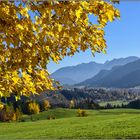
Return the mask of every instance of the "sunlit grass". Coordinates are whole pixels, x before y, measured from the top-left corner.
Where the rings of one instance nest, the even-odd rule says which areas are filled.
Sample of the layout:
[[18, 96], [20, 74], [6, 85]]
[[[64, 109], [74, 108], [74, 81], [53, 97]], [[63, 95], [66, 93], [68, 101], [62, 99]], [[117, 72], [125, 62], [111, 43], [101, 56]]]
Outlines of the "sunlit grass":
[[98, 103], [102, 106], [106, 106], [108, 103], [112, 105], [112, 106], [116, 105], [117, 107], [117, 105], [121, 106], [122, 104], [127, 105], [129, 103], [127, 101], [123, 101], [118, 100], [114, 101], [102, 102]]
[[[9, 139], [7, 138], [13, 139], [30, 138], [34, 139], [36, 138], [40, 139], [45, 138], [95, 138], [136, 138], [136, 139], [140, 138], [140, 110], [124, 109], [104, 110], [92, 111], [90, 110], [86, 112], [89, 114], [88, 117], [76, 117], [77, 113], [75, 112], [78, 110], [62, 109], [55, 109], [47, 112], [43, 112], [38, 115], [31, 116], [34, 118], [34, 121], [31, 121], [29, 116], [24, 116], [24, 118], [26, 122], [8, 123], [0, 123], [0, 139]], [[53, 115], [57, 118], [54, 120], [47, 120], [47, 115]]]

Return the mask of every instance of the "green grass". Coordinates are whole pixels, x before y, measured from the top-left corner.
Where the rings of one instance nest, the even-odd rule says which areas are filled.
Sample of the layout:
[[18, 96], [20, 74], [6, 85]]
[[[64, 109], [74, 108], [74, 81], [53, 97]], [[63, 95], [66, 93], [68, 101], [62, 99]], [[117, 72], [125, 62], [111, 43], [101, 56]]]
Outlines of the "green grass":
[[31, 121], [31, 117], [34, 119], [32, 120], [36, 120], [35, 121], [39, 119], [40, 120], [44, 120], [48, 119], [49, 116], [53, 116], [57, 119], [62, 118], [67, 118], [71, 117], [76, 116], [76, 110], [64, 109], [52, 109], [47, 111], [46, 111], [39, 113], [41, 114], [34, 115], [28, 116], [30, 115], [24, 115], [23, 118], [25, 121]]
[[117, 100], [115, 101], [102, 102], [99, 103], [100, 106], [106, 106], [108, 103], [114, 106], [115, 105], [120, 105], [121, 107], [122, 104], [127, 105], [129, 103], [126, 101]]
[[[29, 121], [30, 116], [24, 116], [25, 121], [27, 122], [5, 123], [0, 123], [0, 139], [9, 139], [7, 138], [14, 139], [29, 138], [33, 139], [54, 138], [74, 138], [80, 138], [78, 139], [85, 138], [134, 138], [136, 139], [140, 138], [140, 110], [124, 109], [105, 110], [93, 111], [89, 110], [87, 111], [89, 115], [88, 117], [76, 117], [76, 110], [62, 109], [55, 109], [47, 112], [43, 112], [38, 115], [34, 115], [33, 118], [38, 118], [41, 120], [30, 122], [32, 121]], [[47, 115], [53, 115], [58, 119], [54, 120], [46, 120]]]

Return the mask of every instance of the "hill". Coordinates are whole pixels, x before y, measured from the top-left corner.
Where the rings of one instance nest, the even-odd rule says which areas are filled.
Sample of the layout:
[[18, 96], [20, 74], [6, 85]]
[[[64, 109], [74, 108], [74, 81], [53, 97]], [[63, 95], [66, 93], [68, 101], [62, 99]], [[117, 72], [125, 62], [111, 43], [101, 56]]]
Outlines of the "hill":
[[139, 59], [140, 58], [133, 56], [129, 56], [131, 57], [122, 58], [114, 59], [110, 61], [106, 61], [104, 64], [103, 68], [101, 69], [107, 70], [111, 70], [113, 67], [118, 66], [124, 65], [128, 63], [133, 62]]
[[[100, 64], [95, 62], [92, 62], [88, 63], [84, 63], [74, 66], [65, 67], [58, 70], [51, 75], [54, 79], [59, 80], [61, 80], [59, 81], [63, 84], [68, 84], [70, 85], [83, 81], [88, 78], [92, 76], [93, 76], [99, 72], [102, 67], [102, 64]], [[71, 79], [68, 81], [66, 81], [66, 79]]]
[[110, 70], [103, 70], [101, 71], [96, 75], [90, 79], [87, 80], [77, 85], [93, 86], [98, 87], [107, 87], [128, 88], [132, 88], [140, 85], [140, 75], [139, 77], [140, 71], [140, 60], [136, 60], [136, 61], [128, 63], [128, 64], [121, 66], [114, 67]]
[[125, 65], [126, 64], [132, 62], [139, 59], [137, 58], [139, 57], [132, 56], [130, 57], [124, 58], [114, 59], [110, 61], [106, 61], [104, 64], [96, 63], [97, 62], [84, 63], [74, 66], [65, 67], [58, 70], [53, 73], [52, 73], [51, 77], [52, 77], [57, 80], [61, 82], [61, 84], [65, 85], [66, 84], [71, 85], [81, 82], [94, 76], [100, 72], [102, 70], [109, 70], [113, 68], [115, 66]]

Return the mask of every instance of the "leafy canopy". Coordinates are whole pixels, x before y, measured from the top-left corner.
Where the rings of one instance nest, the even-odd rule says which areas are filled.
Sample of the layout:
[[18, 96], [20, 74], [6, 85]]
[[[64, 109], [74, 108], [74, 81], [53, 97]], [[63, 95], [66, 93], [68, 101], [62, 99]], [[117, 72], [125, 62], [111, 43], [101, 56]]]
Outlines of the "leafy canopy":
[[[33, 1], [29, 2], [25, 1], [1, 1], [0, 4], [0, 96], [9, 96], [12, 92], [18, 96], [23, 95], [30, 95], [30, 93], [39, 93], [44, 90], [53, 90], [57, 87], [53, 79], [51, 79], [48, 72], [46, 68], [47, 65], [51, 60], [57, 63], [61, 60], [66, 56], [71, 56], [80, 51], [84, 51], [91, 48], [92, 53], [101, 51], [105, 52], [106, 44], [104, 37], [104, 28], [109, 20], [111, 23], [115, 18], [119, 17], [119, 11], [114, 8], [113, 4], [108, 2], [102, 1], [86, 0], [88, 1], [61, 1], [57, 0], [49, 1]], [[89, 14], [95, 15], [98, 19], [97, 25], [89, 21]]]

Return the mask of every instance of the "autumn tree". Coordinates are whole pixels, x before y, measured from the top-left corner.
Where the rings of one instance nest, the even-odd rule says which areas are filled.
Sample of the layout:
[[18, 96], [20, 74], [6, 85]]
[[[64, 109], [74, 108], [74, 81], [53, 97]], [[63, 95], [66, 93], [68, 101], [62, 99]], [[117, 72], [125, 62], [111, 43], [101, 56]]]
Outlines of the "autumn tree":
[[[31, 93], [39, 93], [45, 89], [52, 90], [56, 89], [56, 84], [53, 79], [50, 78], [48, 71], [46, 67], [49, 62], [53, 61], [57, 63], [61, 60], [66, 56], [73, 56], [77, 52], [86, 50], [91, 49], [92, 53], [99, 52], [105, 52], [106, 46], [106, 42], [104, 38], [104, 28], [109, 20], [111, 23], [114, 19], [119, 17], [119, 11], [114, 7], [113, 3], [99, 0], [73, 1], [75, 0], [58, 1], [60, 0], [36, 1], [16, 1], [0, 1], [0, 96], [8, 96], [12, 93], [18, 96], [24, 95], [28, 96]], [[97, 23], [92, 23], [89, 19], [89, 15], [94, 15], [97, 19]]]
[[41, 111], [47, 111], [51, 106], [49, 101], [47, 100], [45, 100], [41, 102], [40, 105]]

